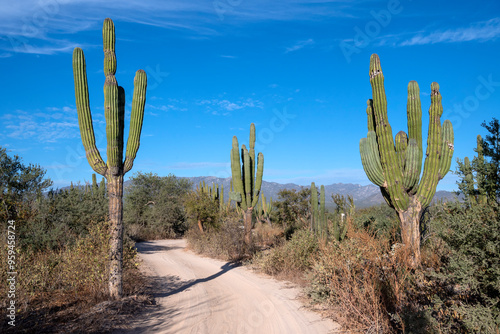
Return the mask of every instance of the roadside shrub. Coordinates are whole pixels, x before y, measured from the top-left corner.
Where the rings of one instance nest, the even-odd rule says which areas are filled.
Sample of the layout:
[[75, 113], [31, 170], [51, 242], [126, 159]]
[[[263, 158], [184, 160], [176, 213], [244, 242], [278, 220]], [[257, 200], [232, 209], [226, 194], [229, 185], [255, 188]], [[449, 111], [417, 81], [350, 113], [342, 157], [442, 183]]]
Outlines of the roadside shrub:
[[438, 252], [442, 266], [426, 273], [427, 286], [419, 300], [426, 298], [433, 300], [427, 307], [435, 320], [439, 331], [443, 333], [465, 332], [470, 333], [498, 333], [500, 329], [500, 216], [499, 205], [494, 202], [487, 205], [474, 205], [470, 207], [458, 202], [444, 204], [441, 208], [441, 214], [430, 225], [435, 231], [436, 236], [427, 243], [432, 244], [439, 240], [442, 244], [442, 249]]
[[293, 234], [290, 240], [286, 241], [274, 248], [257, 254], [253, 260], [253, 264], [262, 271], [269, 275], [290, 276], [295, 276], [295, 278], [300, 278], [301, 274], [311, 267], [317, 254], [319, 245], [317, 239], [312, 232], [306, 229], [299, 229]]
[[180, 237], [187, 229], [186, 220], [186, 214], [184, 208], [184, 197], [189, 191], [191, 187], [189, 180], [170, 175], [165, 177], [161, 177], [156, 174], [137, 172], [131, 179], [131, 184], [125, 189], [124, 206], [124, 223], [126, 234], [136, 241], [145, 240], [149, 240]]
[[[103, 300], [108, 297], [108, 276], [109, 238], [108, 223], [90, 223], [89, 228], [89, 234], [78, 238], [74, 244], [57, 250], [34, 251], [29, 249], [25, 250], [17, 248], [16, 265], [18, 271], [16, 291], [16, 303], [23, 306], [18, 311], [30, 313], [31, 301], [42, 299], [46, 305], [51, 303], [60, 294], [79, 299], [95, 302]], [[136, 270], [137, 263], [136, 252], [130, 239], [125, 239], [124, 244], [124, 272], [129, 276], [129, 272]], [[6, 261], [2, 261], [0, 265], [0, 277], [3, 282], [7, 282], [7, 271]], [[7, 248], [3, 246], [0, 250], [0, 257], [7, 259]], [[2, 283], [0, 287], [0, 294], [7, 296], [6, 285]], [[0, 307], [6, 307], [7, 299], [3, 299]]]
[[253, 253], [253, 245], [248, 250], [245, 245], [243, 223], [238, 214], [234, 211], [229, 213], [226, 217], [222, 218], [220, 223], [215, 227], [208, 227], [203, 233], [196, 225], [189, 229], [185, 236], [191, 249], [196, 252], [201, 254], [227, 261], [239, 261], [247, 257]]

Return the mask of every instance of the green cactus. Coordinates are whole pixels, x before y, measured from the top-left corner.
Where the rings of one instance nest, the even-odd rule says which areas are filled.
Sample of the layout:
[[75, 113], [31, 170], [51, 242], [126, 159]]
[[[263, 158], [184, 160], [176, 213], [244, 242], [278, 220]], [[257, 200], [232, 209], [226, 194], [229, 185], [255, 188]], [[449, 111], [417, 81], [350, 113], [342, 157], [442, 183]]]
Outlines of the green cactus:
[[247, 150], [246, 146], [242, 144], [241, 151], [241, 160], [242, 164], [240, 164], [240, 150], [237, 137], [233, 137], [231, 153], [230, 154], [231, 162], [232, 178], [234, 189], [229, 195], [230, 199], [236, 202], [238, 207], [242, 210], [244, 215], [245, 243], [250, 246], [251, 238], [251, 230], [253, 226], [252, 221], [252, 210], [257, 204], [262, 183], [264, 161], [263, 154], [259, 153], [257, 159], [257, 171], [255, 174], [255, 142], [256, 138], [255, 131], [255, 126], [253, 122], [250, 127], [250, 140], [249, 142], [250, 150]]
[[320, 199], [319, 220], [319, 235], [321, 239], [326, 239], [328, 236], [328, 228], [326, 212], [325, 205], [325, 189], [324, 185], [321, 185], [320, 190]]
[[80, 131], [88, 162], [95, 172], [107, 178], [107, 183], [109, 202], [109, 217], [111, 229], [110, 244], [110, 266], [109, 291], [112, 298], [121, 298], [122, 294], [123, 225], [123, 176], [131, 169], [139, 147], [145, 104], [147, 80], [146, 73], [142, 70], [137, 70], [134, 82], [134, 88], [129, 136], [126, 149], [125, 160], [123, 160], [125, 105], [125, 93], [123, 88], [118, 85], [115, 77], [116, 67], [115, 44], [115, 28], [111, 19], [105, 18], [103, 26], [104, 72], [105, 76], [104, 93], [104, 105], [106, 124], [107, 150], [107, 162], [104, 162], [96, 146], [90, 108], [85, 59], [82, 49], [75, 48], [73, 54], [73, 64], [76, 104]]
[[261, 192], [261, 197], [258, 202], [256, 207], [254, 210], [257, 220], [262, 221], [260, 222], [264, 221], [271, 225], [271, 215], [274, 210], [272, 199], [272, 196], [268, 202], [263, 192], [262, 194]]
[[319, 232], [319, 220], [318, 199], [318, 194], [317, 189], [314, 182], [312, 182], [311, 185], [311, 195], [310, 199], [311, 203], [311, 229], [316, 236]]
[[311, 195], [310, 199], [311, 203], [311, 228], [314, 234], [320, 238], [325, 239], [328, 237], [328, 223], [325, 206], [325, 190], [324, 185], [321, 185], [320, 190], [319, 205], [318, 202], [318, 194], [317, 189], [313, 181], [311, 184]]
[[463, 162], [457, 159], [459, 174], [463, 175], [461, 182], [459, 184], [459, 190], [464, 194], [466, 199], [470, 202], [470, 205], [485, 204], [488, 202], [487, 180], [487, 165], [484, 158], [483, 151], [483, 143], [482, 138], [479, 134], [477, 137], [477, 147], [475, 151], [477, 152], [478, 156], [473, 158], [472, 164], [468, 157], [465, 157]]
[[387, 114], [387, 104], [384, 86], [384, 79], [378, 55], [372, 54], [370, 62], [370, 77], [373, 99], [367, 101], [368, 129], [368, 137], [360, 140], [360, 150], [363, 167], [370, 181], [380, 187], [383, 196], [389, 205], [397, 211], [400, 218], [403, 243], [410, 247], [413, 266], [420, 265], [420, 228], [419, 224], [422, 213], [429, 206], [436, 191], [436, 186], [449, 170], [453, 153], [453, 129], [450, 121], [446, 120], [441, 126], [440, 118], [443, 111], [438, 83], [431, 83], [431, 104], [429, 112], [430, 116], [426, 155], [422, 177], [420, 178], [423, 157], [421, 120], [422, 116], [418, 85], [415, 81], [411, 81], [408, 86], [407, 116], [408, 120], [408, 134], [399, 131], [394, 142]]

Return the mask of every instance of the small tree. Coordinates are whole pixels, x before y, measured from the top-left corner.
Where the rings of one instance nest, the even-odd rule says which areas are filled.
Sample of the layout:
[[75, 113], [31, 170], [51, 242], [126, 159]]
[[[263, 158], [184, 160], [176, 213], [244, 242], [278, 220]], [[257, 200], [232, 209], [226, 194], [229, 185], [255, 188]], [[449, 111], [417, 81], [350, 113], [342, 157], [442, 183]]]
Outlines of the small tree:
[[11, 219], [17, 219], [18, 216], [22, 216], [23, 212], [30, 213], [33, 202], [48, 188], [53, 184], [51, 180], [45, 178], [46, 171], [38, 165], [30, 164], [26, 166], [18, 155], [9, 156], [5, 148], [0, 147], [0, 216], [3, 221]]

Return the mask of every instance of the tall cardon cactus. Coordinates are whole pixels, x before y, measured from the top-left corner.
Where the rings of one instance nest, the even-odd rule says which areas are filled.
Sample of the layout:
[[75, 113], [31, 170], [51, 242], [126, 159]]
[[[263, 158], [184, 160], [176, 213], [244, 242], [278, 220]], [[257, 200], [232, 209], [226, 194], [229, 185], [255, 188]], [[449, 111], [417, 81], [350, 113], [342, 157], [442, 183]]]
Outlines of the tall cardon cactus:
[[402, 240], [404, 244], [408, 245], [411, 253], [411, 264], [417, 267], [420, 263], [420, 219], [423, 212], [430, 204], [435, 193], [437, 184], [446, 174], [449, 170], [454, 149], [453, 142], [453, 130], [451, 122], [447, 120], [441, 125], [441, 116], [443, 111], [438, 83], [431, 83], [431, 105], [429, 111], [429, 125], [426, 156], [421, 178], [423, 152], [422, 145], [422, 115], [418, 85], [415, 81], [411, 81], [408, 86], [407, 114], [408, 122], [408, 134], [402, 131], [397, 134], [394, 141], [387, 114], [387, 104], [384, 86], [384, 78], [378, 55], [372, 54], [370, 62], [370, 68], [369, 72], [373, 98], [367, 101], [368, 129], [368, 137], [360, 140], [360, 150], [363, 167], [370, 181], [380, 187], [382, 194], [389, 205], [397, 211], [400, 220]]
[[115, 28], [111, 19], [105, 18], [103, 26], [104, 72], [105, 76], [104, 91], [104, 105], [106, 124], [107, 150], [107, 162], [104, 162], [96, 146], [89, 101], [85, 59], [82, 49], [75, 48], [73, 54], [73, 66], [76, 102], [80, 132], [87, 159], [94, 171], [107, 179], [107, 185], [109, 202], [110, 248], [109, 292], [111, 297], [116, 299], [122, 297], [122, 269], [123, 247], [123, 177], [132, 167], [140, 142], [140, 137], [143, 121], [147, 82], [146, 73], [142, 70], [138, 70], [135, 75], [129, 136], [126, 149], [125, 158], [123, 160], [125, 105], [125, 93], [123, 88], [118, 85], [115, 77], [116, 67], [115, 44]]
[[244, 216], [245, 244], [249, 245], [251, 241], [252, 217], [252, 210], [257, 204], [262, 183], [264, 160], [262, 153], [258, 153], [256, 164], [255, 159], [255, 143], [256, 139], [255, 130], [255, 126], [252, 122], [250, 129], [250, 140], [249, 142], [250, 150], [247, 150], [246, 146], [242, 144], [241, 151], [241, 165], [240, 162], [240, 150], [237, 137], [233, 137], [231, 153], [230, 154], [231, 161], [232, 179], [234, 190], [229, 193], [229, 197], [237, 203], [238, 207], [242, 209]]

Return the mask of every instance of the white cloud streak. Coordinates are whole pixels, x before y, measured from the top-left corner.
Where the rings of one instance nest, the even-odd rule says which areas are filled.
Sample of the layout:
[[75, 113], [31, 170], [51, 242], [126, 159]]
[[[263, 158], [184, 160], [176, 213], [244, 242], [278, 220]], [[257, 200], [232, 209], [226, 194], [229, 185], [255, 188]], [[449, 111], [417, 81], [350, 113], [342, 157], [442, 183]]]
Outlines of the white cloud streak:
[[292, 46], [286, 48], [285, 53], [289, 53], [292, 52], [297, 51], [306, 47], [314, 45], [315, 43], [313, 39], [306, 39], [308, 40], [299, 41]]
[[484, 42], [497, 39], [500, 35], [500, 18], [494, 18], [487, 21], [478, 22], [473, 24], [469, 27], [464, 28], [450, 29], [443, 31], [426, 34], [420, 33], [400, 43], [399, 46], [406, 46], [421, 45], [443, 43], [454, 43], [475, 41], [480, 42]]

